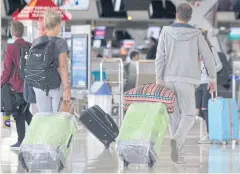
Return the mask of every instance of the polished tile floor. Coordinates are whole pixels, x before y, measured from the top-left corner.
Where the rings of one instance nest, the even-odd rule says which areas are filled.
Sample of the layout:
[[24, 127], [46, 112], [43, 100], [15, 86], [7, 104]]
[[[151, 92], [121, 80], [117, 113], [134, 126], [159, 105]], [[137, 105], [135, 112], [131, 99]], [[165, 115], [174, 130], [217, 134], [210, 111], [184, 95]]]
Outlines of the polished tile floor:
[[[168, 136], [167, 135], [162, 147], [162, 152], [158, 161], [153, 168], [149, 168], [145, 165], [130, 165], [127, 169], [123, 169], [122, 165], [114, 149], [114, 145], [108, 150], [104, 150], [103, 146], [84, 128], [81, 125], [78, 134], [74, 140], [72, 153], [69, 157], [68, 164], [62, 173], [240, 173], [240, 164], [239, 157], [240, 151], [238, 147], [233, 147], [230, 145], [225, 146], [217, 145], [198, 145], [197, 142], [199, 138], [199, 121], [197, 121], [192, 129], [188, 138], [186, 141], [186, 145], [185, 156], [186, 164], [178, 166], [172, 163], [170, 159], [170, 145]], [[17, 153], [9, 151], [9, 145], [16, 142], [16, 133], [13, 128], [12, 136], [1, 140], [0, 145], [0, 160], [1, 166], [0, 173], [23, 173], [24, 171], [18, 163]]]

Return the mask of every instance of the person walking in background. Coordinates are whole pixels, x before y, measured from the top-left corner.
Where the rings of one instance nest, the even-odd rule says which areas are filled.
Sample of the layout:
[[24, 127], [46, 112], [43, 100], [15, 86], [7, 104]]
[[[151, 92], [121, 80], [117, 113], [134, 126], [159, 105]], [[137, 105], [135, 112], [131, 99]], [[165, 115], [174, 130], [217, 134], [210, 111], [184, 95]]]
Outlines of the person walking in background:
[[155, 66], [156, 72], [156, 84], [164, 84], [174, 90], [177, 96], [176, 106], [174, 109], [173, 117], [178, 118], [180, 120], [176, 127], [173, 127], [171, 123], [169, 123], [170, 129], [175, 130], [172, 134], [171, 145], [171, 157], [172, 161], [178, 164], [184, 163], [184, 143], [187, 135], [194, 123], [196, 113], [195, 112], [195, 88], [199, 86], [201, 73], [199, 55], [202, 55], [205, 66], [208, 72], [209, 79], [208, 80], [208, 88], [211, 92], [215, 91], [216, 85], [216, 72], [213, 54], [212, 53], [201, 31], [188, 24], [192, 16], [192, 9], [190, 5], [186, 3], [181, 3], [176, 10], [176, 22], [170, 26], [163, 27], [159, 38], [156, 56]]
[[[38, 110], [40, 112], [57, 112], [59, 103], [62, 96], [64, 101], [70, 101], [71, 92], [70, 89], [68, 75], [68, 69], [67, 56], [69, 49], [66, 40], [58, 37], [61, 31], [61, 14], [56, 11], [52, 10], [47, 10], [44, 15], [43, 22], [45, 31], [45, 35], [39, 37], [34, 40], [31, 49], [32, 52], [29, 57], [28, 65], [26, 75], [26, 82], [32, 85], [34, 88]], [[39, 70], [37, 76], [31, 76], [37, 70]], [[43, 65], [48, 67], [41, 67], [38, 65]], [[49, 51], [46, 55], [45, 50]], [[45, 70], [45, 73], [40, 73]], [[42, 64], [39, 62], [44, 61]]]
[[[196, 90], [195, 94], [196, 100], [196, 110], [197, 114], [205, 120], [207, 129], [207, 133], [209, 133], [208, 118], [208, 101], [211, 97], [210, 90], [209, 92], [208, 85], [208, 72], [207, 72], [202, 58], [200, 59], [201, 63], [201, 80], [200, 85]], [[205, 30], [206, 31], [202, 31], [202, 33], [204, 36], [208, 44], [211, 49], [214, 56], [215, 63], [216, 67], [216, 73], [218, 73], [223, 67], [223, 66], [216, 50], [211, 44], [207, 37], [207, 33], [209, 33]], [[208, 134], [202, 138], [198, 143], [201, 144], [207, 144], [211, 143]]]
[[[24, 33], [24, 26], [21, 22], [17, 21], [13, 21], [10, 28], [12, 37], [14, 40], [14, 44], [8, 44], [5, 50], [4, 59], [4, 69], [2, 73], [1, 79], [2, 101], [4, 108], [5, 115], [9, 116], [12, 115], [16, 122], [16, 126], [18, 138], [17, 143], [10, 146], [10, 150], [19, 150], [21, 144], [25, 136], [25, 120], [29, 126], [32, 118], [32, 115], [29, 110], [29, 105], [24, 101], [23, 94], [23, 90], [24, 82], [22, 78], [20, 77], [18, 68], [20, 63], [20, 49], [23, 47], [30, 47], [31, 43], [27, 42], [22, 38]], [[10, 97], [11, 103], [6, 100]], [[10, 107], [12, 109], [6, 109]]]
[[140, 53], [138, 51], [132, 50], [134, 51], [131, 51], [129, 55], [130, 61], [125, 61], [124, 64], [124, 92], [125, 92], [131, 89], [136, 87], [137, 80], [137, 76], [136, 61], [138, 61], [140, 57]]
[[155, 38], [151, 37], [149, 41], [149, 49], [146, 56], [146, 59], [150, 60], [154, 60], [156, 58], [157, 44], [157, 40]]

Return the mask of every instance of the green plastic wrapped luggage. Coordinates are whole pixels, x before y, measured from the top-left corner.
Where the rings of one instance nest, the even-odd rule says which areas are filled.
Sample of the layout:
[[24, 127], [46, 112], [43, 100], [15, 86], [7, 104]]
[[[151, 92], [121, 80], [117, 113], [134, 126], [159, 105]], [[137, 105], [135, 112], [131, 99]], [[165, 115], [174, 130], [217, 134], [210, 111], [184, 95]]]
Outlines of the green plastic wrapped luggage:
[[20, 148], [19, 159], [23, 167], [27, 170], [57, 170], [59, 171], [63, 169], [66, 159], [71, 149], [71, 145], [74, 135], [76, 134], [77, 128], [76, 122], [74, 116], [68, 113], [62, 113], [39, 113], [35, 114], [30, 125], [24, 140]]
[[139, 164], [148, 163], [149, 167], [153, 166], [160, 152], [163, 139], [167, 131], [168, 123], [168, 115], [167, 110], [165, 105], [161, 103], [138, 103], [134, 104], [131, 104], [127, 111], [120, 129], [120, 132], [117, 141], [117, 149], [119, 156], [123, 159], [125, 166], [130, 163], [134, 163]]

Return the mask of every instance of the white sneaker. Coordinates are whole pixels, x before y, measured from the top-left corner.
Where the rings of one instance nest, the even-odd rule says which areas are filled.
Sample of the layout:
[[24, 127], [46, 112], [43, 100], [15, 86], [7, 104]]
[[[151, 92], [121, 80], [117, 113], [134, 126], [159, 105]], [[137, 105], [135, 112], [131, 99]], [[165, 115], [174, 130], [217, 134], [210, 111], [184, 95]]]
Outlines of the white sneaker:
[[211, 140], [210, 140], [208, 135], [206, 136], [205, 136], [200, 140], [197, 142], [200, 144], [211, 144]]

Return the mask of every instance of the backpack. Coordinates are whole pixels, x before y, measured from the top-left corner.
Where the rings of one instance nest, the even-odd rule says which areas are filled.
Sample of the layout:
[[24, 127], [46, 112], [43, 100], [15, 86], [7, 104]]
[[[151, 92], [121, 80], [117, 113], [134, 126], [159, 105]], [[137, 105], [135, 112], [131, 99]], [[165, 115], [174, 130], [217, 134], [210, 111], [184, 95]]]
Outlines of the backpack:
[[28, 58], [26, 63], [25, 72], [25, 83], [30, 86], [41, 89], [46, 92], [47, 96], [50, 89], [55, 89], [60, 87], [61, 80], [60, 77], [58, 70], [58, 64], [56, 60], [57, 60], [58, 56], [56, 47], [55, 42], [57, 38], [54, 38], [49, 40], [47, 36], [41, 36], [38, 40], [39, 42], [33, 46], [31, 47]]
[[228, 80], [230, 72], [229, 63], [225, 54], [221, 52], [218, 52], [218, 55], [222, 64], [223, 68], [217, 73], [217, 84], [220, 85], [226, 85], [228, 82]]
[[19, 51], [19, 64], [17, 68], [19, 69], [17, 69], [20, 79], [24, 80], [25, 76], [24, 70], [25, 72], [26, 61], [28, 57], [30, 48], [30, 45], [28, 44], [25, 46], [21, 45], [17, 43], [14, 43], [14, 45], [16, 45], [19, 49], [20, 53]]

